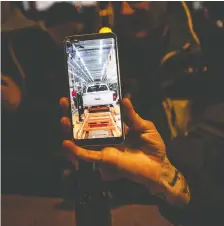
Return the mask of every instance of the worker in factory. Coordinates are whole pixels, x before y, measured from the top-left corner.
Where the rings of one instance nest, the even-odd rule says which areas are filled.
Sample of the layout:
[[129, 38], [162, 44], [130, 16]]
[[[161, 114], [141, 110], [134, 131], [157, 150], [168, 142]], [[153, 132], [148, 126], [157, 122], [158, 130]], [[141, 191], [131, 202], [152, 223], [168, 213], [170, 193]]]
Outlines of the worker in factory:
[[75, 108], [77, 109], [77, 102], [76, 98], [77, 92], [74, 87], [73, 90], [71, 94], [72, 94], [72, 97]]
[[83, 101], [82, 92], [82, 88], [80, 87], [78, 87], [78, 91], [76, 95], [76, 99], [78, 112], [79, 122], [82, 122], [83, 121], [82, 116], [84, 112]]

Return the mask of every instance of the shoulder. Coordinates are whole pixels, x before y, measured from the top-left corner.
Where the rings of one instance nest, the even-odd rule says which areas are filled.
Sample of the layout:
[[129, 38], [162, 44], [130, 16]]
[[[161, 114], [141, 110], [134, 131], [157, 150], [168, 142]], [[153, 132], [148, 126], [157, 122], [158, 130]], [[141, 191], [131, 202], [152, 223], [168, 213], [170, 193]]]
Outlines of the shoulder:
[[192, 45], [197, 45], [198, 39], [199, 38], [194, 36], [198, 34], [195, 34], [194, 27], [194, 22], [192, 18], [191, 12], [188, 6], [185, 2], [177, 2], [179, 3], [172, 4], [168, 7], [167, 12], [167, 21], [169, 28], [169, 33], [170, 39], [168, 48], [168, 52], [171, 51], [180, 49], [188, 42]]

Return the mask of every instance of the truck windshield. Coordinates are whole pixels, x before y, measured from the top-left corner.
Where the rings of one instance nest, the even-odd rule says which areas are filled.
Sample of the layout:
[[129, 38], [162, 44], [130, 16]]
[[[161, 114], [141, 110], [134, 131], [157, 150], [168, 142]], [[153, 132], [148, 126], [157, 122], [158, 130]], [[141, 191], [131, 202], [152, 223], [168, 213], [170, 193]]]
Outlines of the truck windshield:
[[92, 86], [88, 87], [87, 93], [88, 92], [94, 92], [103, 91], [107, 91], [108, 89], [106, 85], [96, 85]]

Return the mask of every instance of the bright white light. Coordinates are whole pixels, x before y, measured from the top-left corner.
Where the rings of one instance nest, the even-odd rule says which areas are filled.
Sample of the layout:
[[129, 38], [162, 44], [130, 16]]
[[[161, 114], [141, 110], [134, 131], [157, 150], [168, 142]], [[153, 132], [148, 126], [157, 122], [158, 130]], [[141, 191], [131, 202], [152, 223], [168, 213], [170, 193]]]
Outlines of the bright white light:
[[[76, 50], [76, 52], [77, 56], [81, 59], [80, 60], [82, 63], [89, 76], [92, 80], [93, 82], [94, 80], [91, 75], [83, 60], [81, 56], [80, 55], [79, 51]], [[73, 61], [78, 65], [74, 60]], [[82, 70], [80, 67], [79, 68]]]
[[192, 5], [195, 11], [196, 10], [201, 10], [203, 7], [203, 2], [198, 1], [194, 1], [192, 4]]
[[[37, 1], [35, 2], [37, 10], [40, 11], [46, 10], [50, 8], [51, 6], [55, 4], [56, 1], [41, 1]], [[95, 1], [57, 1], [58, 2], [66, 2], [70, 3], [74, 5], [88, 6], [92, 6], [96, 5], [97, 2]]]
[[28, 1], [23, 1], [22, 3], [24, 8], [26, 11], [30, 9], [30, 6]]
[[102, 61], [102, 40], [100, 40], [100, 44], [99, 57], [99, 62], [101, 65]]
[[38, 11], [41, 11], [46, 10], [51, 7], [54, 3], [54, 1], [36, 1], [35, 4]]
[[76, 50], [76, 53], [78, 57], [80, 57], [80, 53]]
[[102, 53], [102, 38], [100, 41], [100, 53]]
[[73, 72], [70, 70], [68, 70], [73, 76], [78, 78], [85, 82], [86, 81], [82, 78], [78, 76]]
[[83, 6], [95, 6], [97, 3], [97, 1], [80, 1], [80, 4]]
[[[86, 74], [86, 72], [82, 70], [79, 66], [74, 60], [75, 59], [72, 59], [73, 61], [81, 71], [85, 74]], [[68, 63], [69, 65], [76, 70], [76, 69], [69, 61]]]
[[101, 75], [101, 79], [100, 79], [101, 81], [103, 77], [105, 72], [106, 67], [106, 63], [105, 63], [102, 70]]

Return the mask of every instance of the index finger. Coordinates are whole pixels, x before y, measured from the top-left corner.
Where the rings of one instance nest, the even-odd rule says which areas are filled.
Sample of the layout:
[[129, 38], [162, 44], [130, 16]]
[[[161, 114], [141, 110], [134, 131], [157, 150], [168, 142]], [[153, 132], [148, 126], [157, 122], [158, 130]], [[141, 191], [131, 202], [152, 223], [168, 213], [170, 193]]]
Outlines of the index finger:
[[62, 112], [64, 116], [68, 116], [69, 115], [68, 111], [69, 113], [69, 108], [70, 104], [69, 103], [69, 99], [66, 97], [62, 97], [61, 99], [60, 97], [59, 103], [60, 107], [62, 110]]
[[124, 98], [122, 101], [122, 105], [126, 116], [126, 123], [129, 128], [133, 130], [141, 132], [141, 131], [145, 129], [145, 125], [144, 121], [135, 111], [133, 106], [131, 102], [128, 98]]

